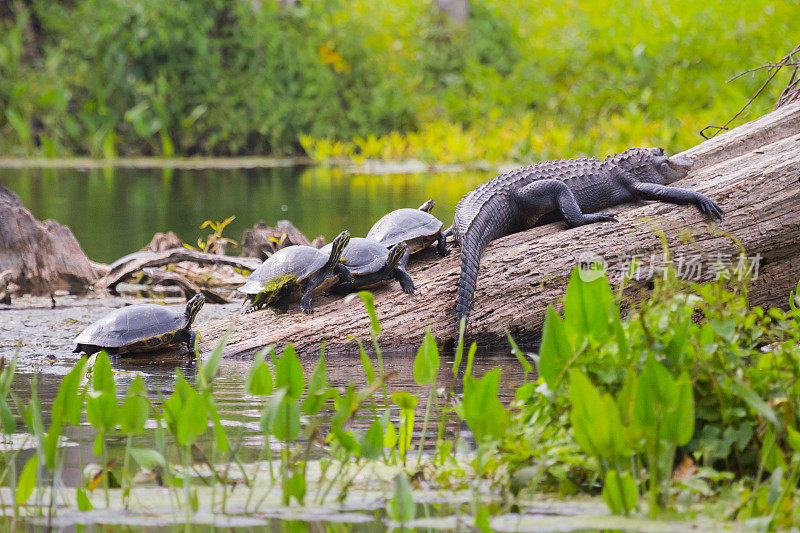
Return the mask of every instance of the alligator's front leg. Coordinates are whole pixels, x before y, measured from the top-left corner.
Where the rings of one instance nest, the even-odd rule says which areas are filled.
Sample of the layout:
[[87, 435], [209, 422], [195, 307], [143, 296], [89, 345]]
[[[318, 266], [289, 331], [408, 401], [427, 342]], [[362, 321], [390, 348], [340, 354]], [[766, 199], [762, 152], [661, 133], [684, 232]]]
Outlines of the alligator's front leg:
[[549, 212], [554, 208], [560, 212], [569, 227], [575, 227], [596, 222], [615, 221], [615, 216], [610, 213], [598, 213], [584, 214], [579, 206], [573, 193], [564, 181], [553, 179], [536, 180], [520, 189], [515, 193], [524, 211], [524, 215], [536, 214], [540, 216]]
[[721, 220], [723, 212], [719, 206], [712, 200], [706, 196], [700, 193], [686, 189], [645, 182], [634, 182], [629, 184], [631, 191], [636, 197], [647, 200], [654, 200], [669, 203], [683, 205], [693, 204], [702, 212], [710, 217]]

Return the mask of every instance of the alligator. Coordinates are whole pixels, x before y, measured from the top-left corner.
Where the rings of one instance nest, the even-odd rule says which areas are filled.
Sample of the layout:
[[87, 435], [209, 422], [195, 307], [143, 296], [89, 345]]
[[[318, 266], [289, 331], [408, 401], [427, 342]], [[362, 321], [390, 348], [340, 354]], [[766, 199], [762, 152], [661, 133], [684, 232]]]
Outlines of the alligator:
[[476, 285], [481, 254], [490, 241], [515, 232], [561, 220], [570, 227], [615, 220], [614, 214], [599, 211], [634, 200], [654, 200], [676, 204], [693, 204], [711, 218], [721, 219], [723, 212], [715, 202], [700, 193], [666, 185], [687, 176], [693, 162], [686, 156], [666, 157], [663, 148], [632, 148], [602, 160], [591, 158], [545, 161], [499, 175], [466, 194], [457, 205], [453, 225], [444, 232], [453, 235], [461, 250], [461, 267], [456, 306], [458, 321], [468, 318]]

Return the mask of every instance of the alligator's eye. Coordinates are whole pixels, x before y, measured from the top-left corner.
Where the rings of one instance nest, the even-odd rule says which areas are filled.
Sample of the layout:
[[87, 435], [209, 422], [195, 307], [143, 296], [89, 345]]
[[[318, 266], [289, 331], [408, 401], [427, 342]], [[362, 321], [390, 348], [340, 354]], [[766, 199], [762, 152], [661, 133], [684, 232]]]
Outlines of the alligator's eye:
[[657, 150], [659, 155], [664, 155], [665, 153], [664, 149], [662, 147], [658, 147]]

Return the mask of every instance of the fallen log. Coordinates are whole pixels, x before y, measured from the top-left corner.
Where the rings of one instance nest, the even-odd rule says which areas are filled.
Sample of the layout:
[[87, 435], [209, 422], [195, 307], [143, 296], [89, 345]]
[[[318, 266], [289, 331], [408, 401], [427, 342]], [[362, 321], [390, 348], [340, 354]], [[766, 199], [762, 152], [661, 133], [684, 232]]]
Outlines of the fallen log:
[[142, 271], [153, 284], [168, 285], [175, 285], [181, 288], [187, 301], [197, 294], [202, 292], [206, 297], [207, 303], [222, 304], [230, 303], [228, 300], [212, 291], [201, 287], [185, 277], [177, 273], [165, 271], [157, 268], [144, 268]]
[[95, 284], [95, 289], [109, 289], [113, 291], [117, 284], [129, 278], [134, 274], [146, 268], [158, 267], [181, 262], [191, 262], [201, 265], [225, 265], [250, 271], [254, 270], [261, 264], [261, 260], [253, 258], [234, 257], [201, 252], [182, 247], [144, 255], [132, 254], [129, 260], [120, 262]]
[[37, 296], [51, 294], [58, 290], [68, 290], [73, 293], [82, 293], [89, 289], [93, 281], [102, 275], [102, 267], [90, 261], [85, 254], [70, 229], [52, 220], [38, 221], [23, 205], [19, 197], [0, 184], [0, 272], [9, 272], [5, 277], [5, 283], [12, 282], [18, 287], [18, 291]]
[[[623, 271], [632, 257], [660, 257], [663, 237], [674, 257], [699, 257], [708, 267], [724, 258], [732, 262], [741, 250], [732, 235], [751, 256], [760, 256], [758, 277], [749, 284], [752, 305], [786, 306], [789, 292], [800, 277], [800, 184], [800, 103], [795, 103], [716, 137], [683, 153], [698, 161], [691, 173], [675, 185], [702, 192], [718, 202], [727, 214], [720, 224], [711, 223], [694, 207], [653, 203], [629, 204], [617, 207], [618, 221], [568, 229], [560, 222], [501, 238], [490, 244], [483, 257], [467, 335], [472, 339], [493, 342], [504, 336], [506, 328], [521, 341], [537, 339], [547, 305], [563, 297], [572, 267], [590, 254], [600, 255], [607, 261], [610, 278]], [[300, 353], [317, 354], [324, 340], [327, 351], [355, 349], [352, 337], [369, 339], [369, 320], [360, 301], [325, 296], [314, 300], [315, 314], [304, 315], [291, 308], [288, 314], [276, 315], [267, 310], [197, 325], [202, 350], [212, 350], [229, 327], [235, 328], [223, 353], [228, 357], [248, 357], [271, 342], [280, 347], [292, 341]], [[375, 292], [375, 302], [383, 330], [379, 341], [384, 349], [417, 348], [427, 325], [439, 342], [449, 340], [455, 335], [455, 299], [459, 268], [459, 250], [451, 245], [452, 254], [440, 260], [431, 249], [414, 258], [408, 270], [418, 289], [412, 298], [391, 285]]]

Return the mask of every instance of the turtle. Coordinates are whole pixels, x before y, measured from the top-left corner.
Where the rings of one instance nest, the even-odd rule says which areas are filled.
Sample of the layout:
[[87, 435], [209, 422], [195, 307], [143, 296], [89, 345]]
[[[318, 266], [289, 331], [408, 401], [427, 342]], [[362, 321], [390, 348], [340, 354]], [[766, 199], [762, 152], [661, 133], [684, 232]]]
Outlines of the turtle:
[[448, 254], [446, 246], [446, 238], [442, 231], [443, 223], [430, 213], [435, 204], [433, 199], [429, 199], [417, 209], [403, 208], [388, 213], [375, 223], [367, 234], [367, 238], [380, 243], [387, 247], [391, 247], [404, 240], [407, 244], [409, 253], [413, 254], [427, 247], [437, 240], [437, 251], [440, 256], [444, 256]]
[[191, 353], [195, 353], [196, 334], [191, 328], [192, 323], [205, 302], [205, 296], [201, 292], [189, 300], [183, 313], [167, 306], [156, 304], [138, 304], [116, 309], [83, 330], [75, 339], [76, 347], [74, 353], [83, 352], [90, 355], [104, 349], [111, 354], [118, 354], [153, 351], [184, 343]]
[[[340, 260], [354, 278], [353, 283], [341, 280], [332, 287], [333, 292], [346, 293], [368, 288], [372, 288], [396, 280], [400, 283], [402, 290], [408, 294], [414, 294], [415, 289], [413, 281], [405, 270], [408, 258], [407, 245], [404, 241], [396, 244], [390, 249], [377, 242], [370, 239], [357, 237], [352, 239], [344, 249]], [[333, 245], [329, 244], [320, 249], [324, 252], [330, 253]]]
[[331, 255], [313, 247], [302, 245], [294, 245], [278, 250], [263, 262], [256, 270], [251, 273], [246, 283], [237, 290], [246, 296], [245, 303], [253, 301], [245, 312], [252, 312], [266, 306], [279, 307], [286, 302], [300, 300], [302, 310], [306, 313], [312, 313], [311, 298], [313, 293], [329, 288], [340, 279], [352, 282], [353, 278], [346, 267], [339, 261], [343, 250], [350, 240], [350, 233], [345, 230], [333, 240]]

